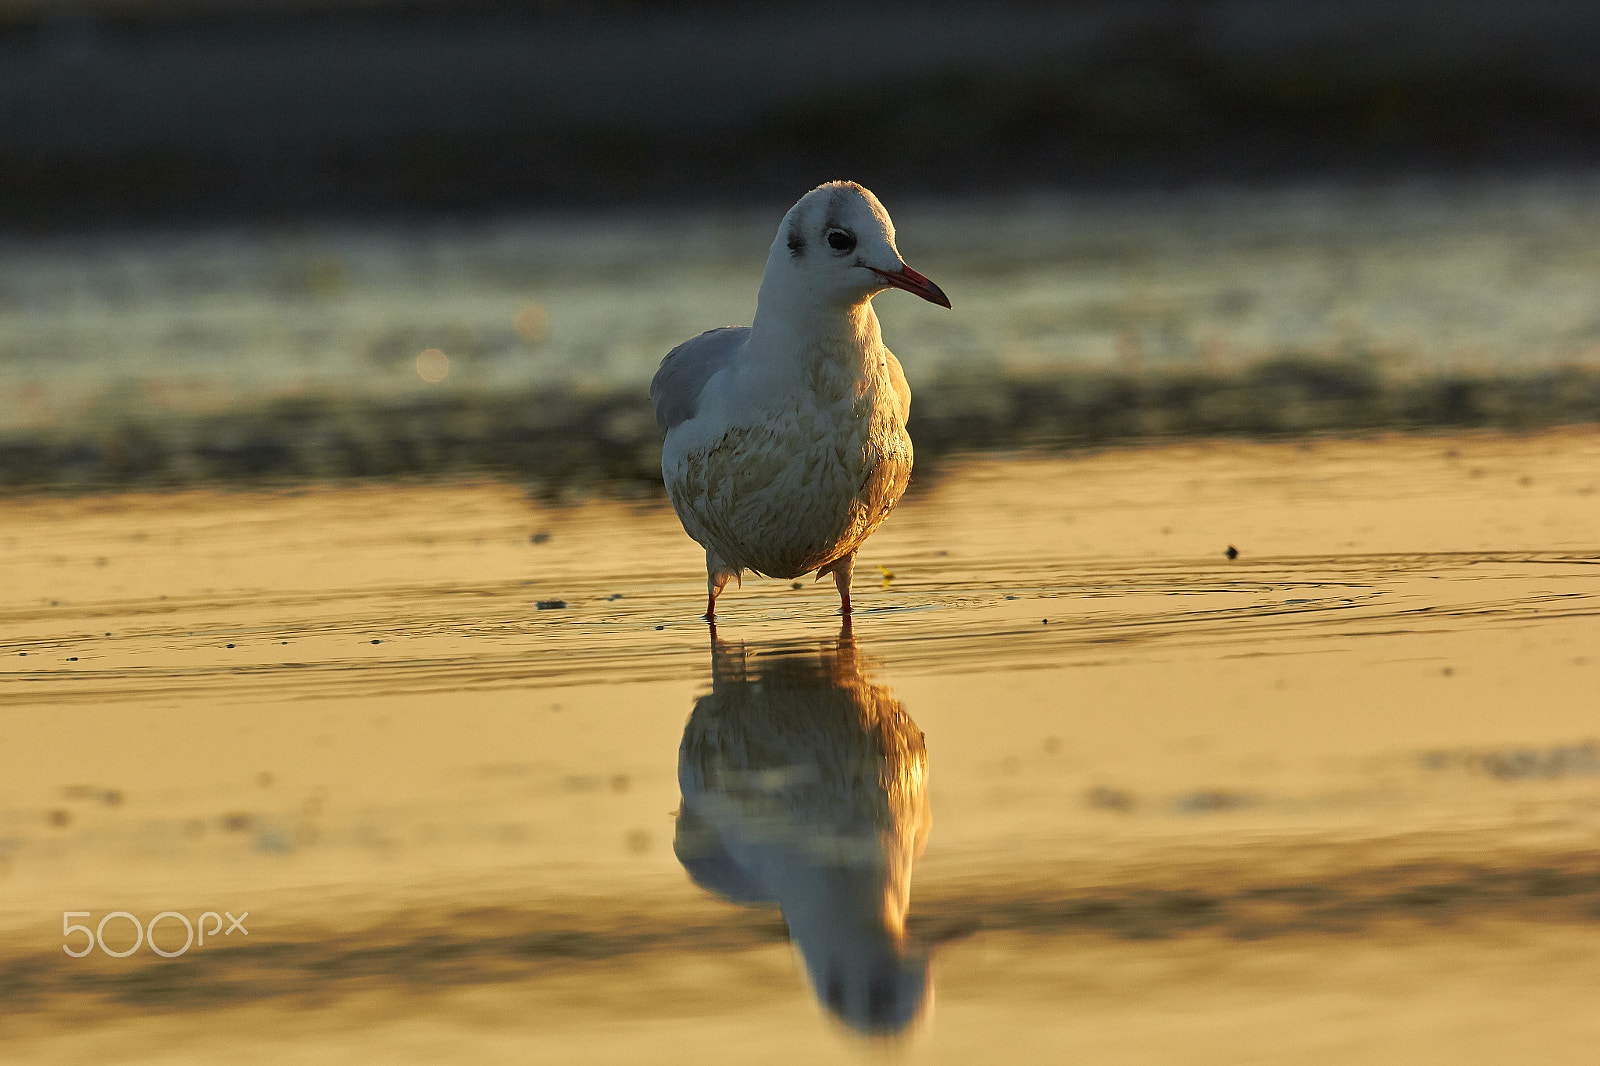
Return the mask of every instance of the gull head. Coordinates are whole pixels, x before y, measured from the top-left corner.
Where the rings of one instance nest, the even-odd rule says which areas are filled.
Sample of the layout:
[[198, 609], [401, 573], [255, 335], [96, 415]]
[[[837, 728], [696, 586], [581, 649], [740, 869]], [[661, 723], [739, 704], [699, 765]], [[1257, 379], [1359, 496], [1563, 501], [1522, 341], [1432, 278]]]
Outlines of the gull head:
[[765, 297], [772, 285], [780, 286], [785, 299], [826, 306], [852, 307], [862, 303], [888, 288], [899, 288], [947, 308], [952, 305], [940, 287], [905, 264], [896, 248], [894, 227], [886, 210], [871, 191], [853, 182], [834, 180], [808, 192], [785, 214], [769, 254], [763, 286]]

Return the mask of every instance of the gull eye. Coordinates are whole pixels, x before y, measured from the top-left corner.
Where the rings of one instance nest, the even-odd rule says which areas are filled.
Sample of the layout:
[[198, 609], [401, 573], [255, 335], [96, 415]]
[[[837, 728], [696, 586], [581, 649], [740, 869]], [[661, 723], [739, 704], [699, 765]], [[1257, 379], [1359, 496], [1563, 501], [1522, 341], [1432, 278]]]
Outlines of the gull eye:
[[841, 253], [847, 253], [856, 247], [856, 237], [850, 232], [840, 229], [829, 229], [826, 234], [826, 241], [830, 248]]

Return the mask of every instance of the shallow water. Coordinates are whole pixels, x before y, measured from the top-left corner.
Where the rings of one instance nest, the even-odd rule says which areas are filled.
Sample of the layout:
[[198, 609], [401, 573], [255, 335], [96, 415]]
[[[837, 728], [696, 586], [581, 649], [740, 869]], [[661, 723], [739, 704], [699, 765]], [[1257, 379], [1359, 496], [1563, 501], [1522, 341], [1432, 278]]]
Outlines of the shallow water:
[[[668, 349], [707, 328], [750, 321], [765, 254], [785, 204], [740, 213], [672, 212], [647, 216], [526, 216], [457, 223], [329, 224], [8, 240], [0, 259], [0, 432], [49, 432], [114, 419], [214, 412], [278, 397], [397, 398], [557, 388], [643, 387]], [[890, 292], [875, 304], [914, 384], [953, 366], [1019, 374], [1044, 368], [1228, 369], [1286, 353], [1375, 357], [1400, 376], [1449, 368], [1523, 370], [1600, 361], [1600, 323], [1591, 297], [1600, 260], [1600, 185], [1576, 179], [1457, 186], [1401, 185], [1362, 189], [1212, 190], [1173, 195], [1048, 197], [987, 203], [902, 202], [880, 188], [895, 216], [902, 253], [952, 295], [953, 314]]]
[[[932, 951], [932, 996], [901, 1053], [916, 1062], [1075, 1057], [1100, 1062], [1587, 1062], [1600, 1029], [1592, 998], [1600, 973], [1600, 701], [1600, 435], [1586, 429], [1519, 437], [1487, 434], [1118, 449], [1069, 459], [1017, 456], [968, 461], [912, 493], [859, 558], [853, 635], [843, 640], [831, 588], [755, 579], [725, 594], [717, 638], [749, 683], [813, 675], [829, 700], [895, 700], [925, 737], [931, 831], [912, 875], [906, 951]], [[0, 531], [8, 578], [0, 603], [0, 1059], [23, 1062], [406, 1061], [807, 1061], [873, 1052], [831, 1018], [806, 980], [807, 944], [777, 910], [734, 905], [695, 886], [673, 852], [684, 722], [713, 683], [699, 554], [664, 508], [601, 502], [551, 508], [493, 482], [250, 493], [192, 492], [4, 501]], [[62, 913], [122, 910], [145, 922], [161, 912], [247, 914], [246, 927], [164, 960], [144, 944], [124, 958], [63, 952]], [[113, 952], [134, 943], [126, 917], [101, 933]], [[155, 934], [166, 951], [182, 946], [179, 918]]]

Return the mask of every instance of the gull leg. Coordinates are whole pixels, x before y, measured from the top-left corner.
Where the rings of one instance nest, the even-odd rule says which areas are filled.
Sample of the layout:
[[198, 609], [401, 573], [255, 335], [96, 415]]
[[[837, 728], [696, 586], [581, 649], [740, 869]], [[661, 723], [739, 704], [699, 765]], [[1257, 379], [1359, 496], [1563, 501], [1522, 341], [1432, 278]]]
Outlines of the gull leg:
[[708, 605], [704, 617], [706, 621], [715, 623], [715, 603], [718, 596], [729, 581], [729, 576], [726, 572], [710, 571], [708, 575]]
[[852, 612], [850, 600], [850, 588], [853, 572], [855, 553], [851, 552], [833, 563], [818, 570], [818, 579], [825, 573], [832, 573], [839, 593], [841, 605], [840, 613], [848, 620]]
[[703, 619], [715, 623], [715, 601], [731, 578], [736, 580], [742, 588], [742, 576], [740, 572], [729, 567], [707, 550], [707, 567], [708, 607]]

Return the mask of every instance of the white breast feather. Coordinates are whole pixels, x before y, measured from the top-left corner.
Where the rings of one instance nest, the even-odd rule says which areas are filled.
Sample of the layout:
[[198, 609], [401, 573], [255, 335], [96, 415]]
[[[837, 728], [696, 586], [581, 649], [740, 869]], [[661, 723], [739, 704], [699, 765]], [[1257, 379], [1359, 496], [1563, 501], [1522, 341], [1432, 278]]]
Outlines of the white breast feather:
[[[719, 418], [728, 407], [710, 396], [700, 415], [669, 432], [662, 465], [673, 505], [689, 534], [731, 567], [787, 579], [811, 572], [855, 550], [887, 516], [906, 486], [913, 456], [897, 398], [886, 373], [879, 372], [858, 396], [831, 381], [778, 410], [756, 408], [730, 426]], [[728, 427], [714, 438], [706, 431], [719, 424]], [[812, 403], [814, 398], [830, 398], [834, 402]]]

